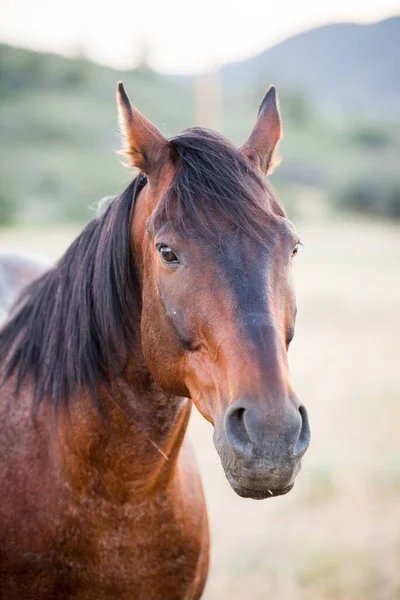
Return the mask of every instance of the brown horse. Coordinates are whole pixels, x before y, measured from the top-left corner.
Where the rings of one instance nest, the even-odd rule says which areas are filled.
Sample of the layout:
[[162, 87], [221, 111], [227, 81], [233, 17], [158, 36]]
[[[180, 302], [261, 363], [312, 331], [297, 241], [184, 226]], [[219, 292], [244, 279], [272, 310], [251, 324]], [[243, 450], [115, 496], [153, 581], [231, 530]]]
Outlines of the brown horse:
[[300, 241], [264, 175], [270, 170], [281, 129], [274, 87], [267, 92], [249, 140], [238, 150], [219, 134], [196, 127], [168, 140], [132, 106], [121, 83], [117, 95], [128, 160], [142, 172], [102, 215], [91, 222], [55, 266], [27, 289], [0, 335], [0, 354], [3, 384], [0, 403], [0, 600], [196, 599], [201, 596], [208, 569], [208, 526], [202, 488], [194, 457], [185, 435], [192, 403], [214, 427], [214, 443], [231, 486], [240, 496], [264, 499], [290, 491], [310, 440], [307, 413], [295, 395], [289, 379], [287, 352], [294, 330], [296, 308], [291, 279], [292, 260]]

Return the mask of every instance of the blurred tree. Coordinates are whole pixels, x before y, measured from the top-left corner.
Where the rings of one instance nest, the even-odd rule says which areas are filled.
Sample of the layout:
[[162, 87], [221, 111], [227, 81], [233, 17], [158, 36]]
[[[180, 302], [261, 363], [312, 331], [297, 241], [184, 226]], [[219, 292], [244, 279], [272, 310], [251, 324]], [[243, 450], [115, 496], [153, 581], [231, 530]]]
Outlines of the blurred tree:
[[283, 89], [280, 95], [280, 104], [282, 113], [284, 117], [290, 123], [297, 126], [300, 126], [310, 121], [312, 113], [312, 108], [310, 102], [303, 91], [294, 89]]
[[398, 180], [379, 178], [373, 179], [363, 179], [356, 182], [352, 182], [344, 186], [339, 195], [339, 207], [362, 214], [374, 214], [387, 217], [394, 219], [400, 219], [400, 179]]
[[12, 223], [14, 219], [16, 212], [15, 207], [15, 203], [13, 203], [9, 197], [6, 197], [0, 194], [0, 225], [8, 225]]
[[365, 123], [363, 124], [358, 124], [350, 133], [350, 138], [355, 144], [369, 148], [375, 149], [379, 149], [383, 148], [389, 144], [391, 139], [389, 131], [385, 127], [372, 124]]

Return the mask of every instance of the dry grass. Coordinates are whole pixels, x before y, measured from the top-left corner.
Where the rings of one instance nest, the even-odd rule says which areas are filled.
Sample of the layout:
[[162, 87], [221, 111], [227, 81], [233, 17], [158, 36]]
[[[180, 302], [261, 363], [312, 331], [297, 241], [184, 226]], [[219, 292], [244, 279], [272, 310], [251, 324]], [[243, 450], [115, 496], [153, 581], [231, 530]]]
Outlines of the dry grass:
[[[311, 415], [313, 439], [295, 488], [288, 496], [261, 502], [241, 499], [234, 494], [225, 479], [212, 443], [212, 429], [196, 414], [190, 426], [204, 480], [212, 532], [212, 565], [205, 600], [258, 600], [273, 597], [285, 600], [393, 600], [400, 597], [400, 385], [398, 337], [400, 332], [400, 227], [357, 221], [305, 224], [299, 228], [306, 245], [295, 262], [299, 311], [297, 331], [290, 354], [294, 384]], [[74, 230], [41, 231], [0, 231], [0, 245], [57, 256], [73, 236]]]

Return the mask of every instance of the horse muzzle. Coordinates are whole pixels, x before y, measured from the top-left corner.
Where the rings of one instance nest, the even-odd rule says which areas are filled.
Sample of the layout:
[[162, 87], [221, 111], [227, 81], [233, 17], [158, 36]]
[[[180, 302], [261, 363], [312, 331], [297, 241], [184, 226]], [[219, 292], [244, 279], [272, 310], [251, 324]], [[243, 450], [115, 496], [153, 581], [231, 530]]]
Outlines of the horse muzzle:
[[310, 439], [310, 428], [306, 409], [302, 405], [298, 408], [292, 406], [277, 418], [276, 414], [269, 418], [267, 414], [258, 407], [247, 401], [236, 401], [228, 408], [223, 419], [215, 424], [214, 443], [220, 457], [227, 479], [236, 493], [241, 496], [259, 499], [274, 497], [288, 493], [294, 487], [294, 481], [301, 467], [301, 460], [309, 445]]

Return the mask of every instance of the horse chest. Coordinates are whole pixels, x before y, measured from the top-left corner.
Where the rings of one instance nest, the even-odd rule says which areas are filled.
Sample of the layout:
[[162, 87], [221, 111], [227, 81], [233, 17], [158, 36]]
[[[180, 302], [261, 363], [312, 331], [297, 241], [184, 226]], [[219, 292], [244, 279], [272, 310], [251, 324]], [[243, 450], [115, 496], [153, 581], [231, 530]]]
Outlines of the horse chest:
[[[159, 506], [154, 512], [147, 507], [143, 512], [135, 505], [128, 505], [117, 507], [94, 501], [89, 503], [85, 509], [79, 511], [79, 518], [69, 523], [63, 559], [63, 564], [69, 571], [69, 581], [76, 586], [77, 598], [169, 598], [186, 598], [186, 590], [194, 576], [201, 551], [195, 535], [190, 536], [188, 531], [170, 513], [167, 507]], [[165, 592], [171, 587], [170, 596]]]
[[[175, 462], [159, 462], [169, 470], [155, 469], [156, 477], [139, 478], [130, 464], [154, 468], [153, 462], [143, 456], [132, 457], [125, 448], [127, 467], [113, 471], [113, 463], [99, 443], [94, 454], [101, 462], [102, 468], [99, 472], [94, 467], [83, 469], [75, 454], [64, 452], [62, 461], [57, 439], [43, 428], [34, 433], [25, 423], [30, 418], [21, 405], [8, 418], [10, 434], [0, 439], [0, 477], [8, 484], [0, 489], [0, 600], [126, 600], [193, 600], [200, 597], [208, 571], [208, 533], [206, 512], [201, 484], [189, 445], [185, 441]], [[123, 438], [114, 451], [124, 456]], [[144, 493], [150, 482], [152, 491]]]
[[[69, 498], [54, 505], [58, 508], [45, 514], [46, 519], [30, 524], [29, 538], [31, 543], [21, 548], [8, 565], [6, 560], [1, 571], [0, 600], [54, 600], [72, 599], [77, 600], [113, 599], [130, 600], [184, 600], [198, 597], [203, 587], [207, 570], [208, 554], [205, 514], [200, 519], [191, 515], [184, 502], [178, 505], [171, 502], [167, 493], [154, 497], [153, 502], [116, 504], [97, 497], [84, 497], [73, 503]], [[14, 539], [18, 543], [18, 530]]]

